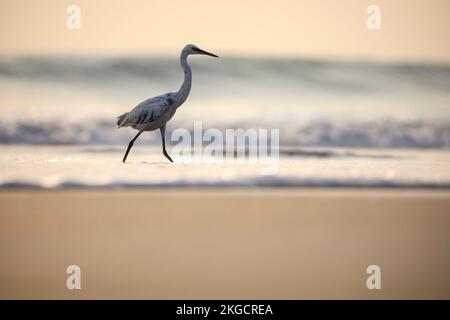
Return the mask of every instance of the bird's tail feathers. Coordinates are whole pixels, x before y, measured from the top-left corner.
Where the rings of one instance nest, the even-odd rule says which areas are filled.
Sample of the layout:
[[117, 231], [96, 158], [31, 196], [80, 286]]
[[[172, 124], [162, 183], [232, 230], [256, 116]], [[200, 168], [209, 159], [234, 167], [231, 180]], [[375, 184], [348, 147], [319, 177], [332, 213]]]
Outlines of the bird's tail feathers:
[[128, 114], [128, 113], [129, 112], [125, 113], [117, 117], [118, 121], [117, 119], [117, 126], [120, 127], [121, 127], [125, 125], [125, 121]]

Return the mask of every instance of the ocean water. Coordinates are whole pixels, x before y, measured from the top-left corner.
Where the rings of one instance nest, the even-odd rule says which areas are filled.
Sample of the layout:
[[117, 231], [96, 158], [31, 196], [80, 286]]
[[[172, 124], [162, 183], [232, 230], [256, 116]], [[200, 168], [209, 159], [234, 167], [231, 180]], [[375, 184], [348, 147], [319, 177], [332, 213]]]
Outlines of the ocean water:
[[116, 116], [129, 110], [146, 98], [178, 89], [182, 81], [182, 73], [177, 57], [0, 57], [0, 187], [20, 187], [59, 188], [70, 186], [87, 187], [146, 186], [344, 186], [436, 187], [443, 188], [450, 186], [450, 65], [375, 62], [227, 57], [218, 58], [190, 57], [193, 73], [193, 85], [190, 96], [169, 123], [167, 136], [180, 127], [192, 131], [194, 121], [201, 121], [204, 129], [279, 129], [280, 149], [279, 172], [272, 175], [262, 175], [258, 164], [192, 164], [180, 158], [172, 165], [161, 155], [159, 132], [144, 133], [132, 149], [127, 165], [120, 162], [127, 143], [137, 132], [128, 128], [117, 129], [115, 125]]
[[3, 147], [0, 156], [0, 188], [43, 188], [48, 189], [71, 188], [106, 188], [129, 187], [157, 188], [162, 187], [325, 187], [385, 187], [408, 188], [450, 188], [450, 151], [404, 149], [398, 150], [350, 148], [306, 148], [281, 150], [279, 161], [270, 164], [272, 174], [263, 174], [268, 163], [251, 164], [247, 162], [237, 163], [218, 162], [206, 163], [194, 163], [185, 159], [174, 157], [175, 163], [168, 162], [161, 153], [160, 148], [140, 144], [133, 149], [126, 164], [121, 163], [125, 147], [106, 145], [40, 146], [8, 145]]

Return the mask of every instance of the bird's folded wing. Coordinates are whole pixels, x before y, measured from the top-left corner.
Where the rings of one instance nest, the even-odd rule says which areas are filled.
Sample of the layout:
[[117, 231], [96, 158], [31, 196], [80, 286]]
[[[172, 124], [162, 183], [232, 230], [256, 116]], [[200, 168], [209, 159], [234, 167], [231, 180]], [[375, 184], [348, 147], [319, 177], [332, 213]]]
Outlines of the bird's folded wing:
[[144, 101], [134, 108], [127, 116], [125, 121], [126, 125], [135, 125], [139, 124], [155, 122], [166, 112], [167, 112], [170, 106], [170, 99], [161, 97], [156, 97]]

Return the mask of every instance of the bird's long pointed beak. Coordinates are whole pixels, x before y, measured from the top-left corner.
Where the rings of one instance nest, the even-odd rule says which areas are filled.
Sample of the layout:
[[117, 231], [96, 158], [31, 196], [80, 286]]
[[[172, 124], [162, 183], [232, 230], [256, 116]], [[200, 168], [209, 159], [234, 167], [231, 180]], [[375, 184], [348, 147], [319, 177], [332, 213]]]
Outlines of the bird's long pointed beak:
[[200, 54], [208, 55], [214, 57], [218, 58], [220, 57], [214, 54], [201, 49], [197, 49], [196, 51]]

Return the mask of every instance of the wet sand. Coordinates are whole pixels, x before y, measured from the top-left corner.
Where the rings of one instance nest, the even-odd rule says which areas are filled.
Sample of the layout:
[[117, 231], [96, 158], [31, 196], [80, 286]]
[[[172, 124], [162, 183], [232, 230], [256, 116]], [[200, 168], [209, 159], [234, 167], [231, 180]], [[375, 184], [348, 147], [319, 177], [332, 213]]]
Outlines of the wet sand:
[[[450, 190], [303, 189], [141, 190], [122, 190], [0, 191], [0, 298], [47, 299], [51, 298], [96, 299], [316, 299], [384, 299], [450, 298]], [[66, 285], [66, 267], [73, 264], [81, 266], [81, 290], [67, 290]], [[368, 265], [380, 265], [382, 290], [368, 290], [366, 285]]]

